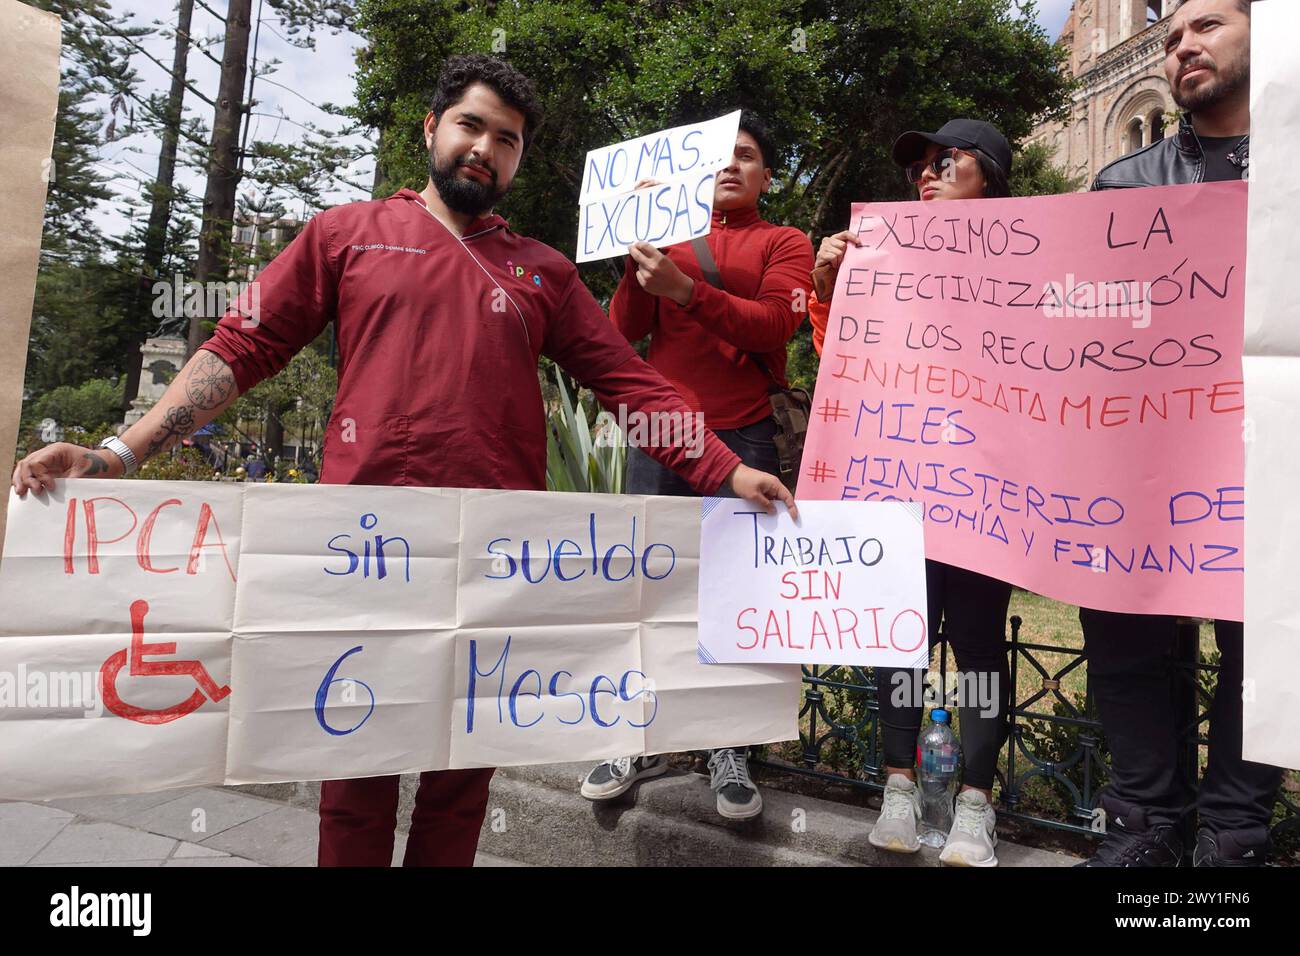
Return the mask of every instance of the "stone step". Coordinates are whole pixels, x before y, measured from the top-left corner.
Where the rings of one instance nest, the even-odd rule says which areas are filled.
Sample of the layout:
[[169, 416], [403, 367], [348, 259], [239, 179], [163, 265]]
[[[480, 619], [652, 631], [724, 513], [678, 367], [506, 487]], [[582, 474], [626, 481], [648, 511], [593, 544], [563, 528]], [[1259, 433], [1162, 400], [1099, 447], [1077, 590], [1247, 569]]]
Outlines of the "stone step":
[[[591, 765], [584, 763], [502, 768], [495, 775], [480, 844], [482, 853], [536, 865], [579, 866], [587, 865], [884, 866], [938, 866], [938, 850], [925, 847], [914, 856], [881, 851], [870, 845], [866, 837], [876, 818], [875, 811], [763, 787], [764, 813], [751, 821], [729, 821], [719, 816], [706, 777], [677, 770], [644, 782], [615, 800], [593, 804], [580, 796], [579, 785]], [[1075, 856], [1000, 841], [997, 852], [1001, 866], [1069, 866], [1079, 861]]]

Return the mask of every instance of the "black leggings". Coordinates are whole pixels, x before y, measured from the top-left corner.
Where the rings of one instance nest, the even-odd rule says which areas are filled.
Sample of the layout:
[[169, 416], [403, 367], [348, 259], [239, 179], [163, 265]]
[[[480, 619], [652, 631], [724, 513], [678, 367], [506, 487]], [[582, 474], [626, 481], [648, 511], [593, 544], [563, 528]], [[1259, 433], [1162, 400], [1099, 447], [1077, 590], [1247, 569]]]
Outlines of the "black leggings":
[[1239, 622], [1215, 621], [1215, 638], [1221, 654], [1218, 689], [1210, 706], [1208, 764], [1197, 794], [1179, 772], [1177, 755], [1184, 729], [1174, 699], [1176, 676], [1173, 657], [1177, 634], [1177, 620], [1171, 617], [1103, 612], [1084, 608], [1079, 611], [1088, 661], [1088, 677], [1111, 753], [1109, 793], [1122, 802], [1144, 808], [1153, 825], [1175, 824], [1193, 803], [1201, 825], [1216, 833], [1262, 829], [1269, 826], [1283, 770], [1242, 759], [1244, 654], [1243, 625]]
[[[991, 713], [985, 714], [974, 700], [960, 707], [960, 738], [963, 751], [963, 784], [980, 789], [992, 789], [999, 750], [1007, 739], [1010, 690], [1010, 675], [1005, 646], [1005, 629], [1012, 585], [977, 573], [935, 561], [926, 560], [930, 647], [936, 644], [941, 627], [962, 674], [974, 674], [979, 686], [992, 688]], [[913, 768], [923, 709], [922, 702], [913, 692], [925, 671], [877, 667], [875, 672], [886, 767]]]

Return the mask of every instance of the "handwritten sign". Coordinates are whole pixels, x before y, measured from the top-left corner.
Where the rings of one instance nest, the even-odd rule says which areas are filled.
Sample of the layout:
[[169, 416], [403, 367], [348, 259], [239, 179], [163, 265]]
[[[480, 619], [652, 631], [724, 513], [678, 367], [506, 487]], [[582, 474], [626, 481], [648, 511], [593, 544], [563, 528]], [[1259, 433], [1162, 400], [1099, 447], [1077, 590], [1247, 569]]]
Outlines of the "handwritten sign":
[[586, 760], [795, 738], [799, 669], [775, 664], [706, 669], [695, 662], [699, 516], [694, 500], [507, 491], [83, 480], [64, 482], [44, 498], [9, 499], [9, 549], [0, 579], [0, 749], [5, 755], [0, 798], [36, 799], [201, 785], [354, 777], [435, 769]]
[[[628, 247], [640, 240], [663, 247], [706, 235], [710, 232], [716, 174], [730, 163], [734, 150], [740, 115], [738, 111], [713, 120], [669, 129], [588, 152], [580, 195], [580, 214], [576, 262], [583, 263], [627, 254]], [[654, 179], [656, 186], [635, 190], [636, 183]]]
[[798, 490], [802, 499], [901, 500], [922, 503], [928, 556], [990, 575], [1069, 603], [1108, 610], [1242, 619], [1244, 499], [1242, 345], [1246, 185], [1222, 183], [1021, 199], [854, 205], [850, 226], [861, 235], [862, 248], [851, 248], [839, 272]]
[[824, 501], [801, 504], [797, 526], [782, 505], [773, 517], [734, 499], [706, 498], [702, 506], [698, 657], [705, 663], [754, 662], [845, 664], [868, 666], [926, 667], [929, 657], [921, 512], [918, 505], [877, 502], [852, 507]]

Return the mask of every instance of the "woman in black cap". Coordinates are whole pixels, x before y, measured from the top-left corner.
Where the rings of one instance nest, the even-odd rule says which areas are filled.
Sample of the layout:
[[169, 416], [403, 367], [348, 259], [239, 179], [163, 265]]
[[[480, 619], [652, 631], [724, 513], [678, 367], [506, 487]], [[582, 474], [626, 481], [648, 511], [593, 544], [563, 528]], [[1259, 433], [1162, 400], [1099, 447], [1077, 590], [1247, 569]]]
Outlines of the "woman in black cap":
[[[957, 799], [953, 824], [939, 860], [959, 866], [997, 866], [995, 816], [990, 799], [998, 753], [1006, 740], [1010, 677], [1004, 644], [1011, 585], [962, 568], [927, 559], [926, 568], [930, 638], [933, 646], [941, 626], [962, 674], [975, 674], [978, 687], [992, 690], [983, 708], [975, 701], [964, 701], [959, 709], [964, 761], [962, 790]], [[934, 133], [908, 131], [894, 143], [893, 155], [922, 201], [1009, 197], [1010, 145], [995, 127], [980, 121], [956, 118]], [[914, 764], [923, 707], [916, 694], [920, 673], [904, 668], [875, 668], [887, 779], [884, 803], [869, 840], [876, 848], [913, 854], [921, 848], [916, 828], [921, 814]], [[861, 245], [855, 232], [845, 231], [822, 240], [813, 272], [814, 294], [808, 307], [817, 351], [821, 354], [836, 275], [848, 245]]]

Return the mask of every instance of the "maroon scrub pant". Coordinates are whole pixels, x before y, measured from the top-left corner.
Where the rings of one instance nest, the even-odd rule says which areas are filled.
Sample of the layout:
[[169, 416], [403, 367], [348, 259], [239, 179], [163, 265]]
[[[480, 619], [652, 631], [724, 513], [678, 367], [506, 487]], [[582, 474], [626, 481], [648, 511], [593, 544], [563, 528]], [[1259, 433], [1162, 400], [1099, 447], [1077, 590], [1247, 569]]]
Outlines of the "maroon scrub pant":
[[[422, 772], [402, 866], [472, 866], [481, 827], [487, 807], [488, 786], [494, 768]], [[399, 795], [399, 776], [386, 776], [322, 782], [321, 792], [318, 866], [390, 866], [392, 862]]]

